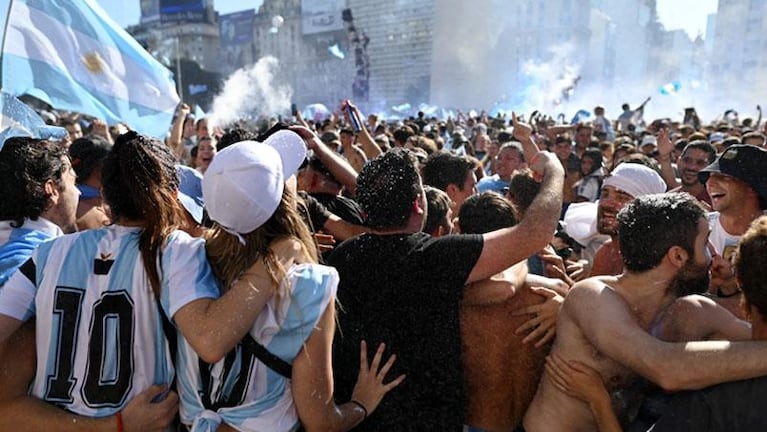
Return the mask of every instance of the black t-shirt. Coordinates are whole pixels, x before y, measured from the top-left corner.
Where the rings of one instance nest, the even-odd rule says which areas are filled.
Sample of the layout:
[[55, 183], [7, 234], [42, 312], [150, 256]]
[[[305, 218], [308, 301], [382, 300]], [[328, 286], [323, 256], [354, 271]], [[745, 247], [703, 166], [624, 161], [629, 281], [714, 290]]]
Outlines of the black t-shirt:
[[299, 196], [303, 202], [299, 202], [298, 208], [301, 218], [307, 225], [312, 233], [316, 233], [322, 229], [327, 220], [330, 216], [330, 211], [314, 197], [303, 191], [298, 191]]
[[767, 431], [767, 412], [763, 411], [767, 397], [767, 377], [725, 383], [696, 391], [684, 392], [675, 395], [667, 410], [651, 430], [653, 432], [682, 432], [686, 431], [705, 432], [721, 431], [725, 432]]
[[366, 234], [342, 243], [329, 258], [329, 264], [337, 268], [340, 274], [338, 323], [333, 354], [336, 400], [340, 403], [350, 400], [359, 369], [359, 344], [362, 339], [367, 341], [370, 360], [381, 341], [387, 344], [387, 357], [392, 353], [397, 354], [397, 360], [389, 375], [389, 380], [403, 373], [408, 375], [404, 383], [386, 395], [376, 411], [355, 430], [365, 431], [443, 431], [460, 430], [463, 423], [465, 404], [459, 320], [460, 303], [465, 282], [479, 257], [483, 246], [483, 238], [479, 235], [455, 235], [433, 239], [426, 233], [379, 236]]
[[349, 198], [340, 195], [336, 195], [321, 193], [310, 194], [315, 198], [331, 212], [346, 222], [357, 225], [363, 225], [362, 210], [357, 202]]

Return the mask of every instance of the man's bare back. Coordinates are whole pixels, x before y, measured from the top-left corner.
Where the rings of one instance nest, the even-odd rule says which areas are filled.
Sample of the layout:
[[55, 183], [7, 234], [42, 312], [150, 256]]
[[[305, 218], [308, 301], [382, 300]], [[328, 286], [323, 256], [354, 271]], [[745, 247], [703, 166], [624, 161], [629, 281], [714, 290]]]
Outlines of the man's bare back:
[[514, 335], [514, 330], [526, 322], [530, 316], [511, 316], [515, 310], [544, 302], [544, 298], [534, 293], [529, 287], [515, 288], [507, 276], [502, 273], [489, 279], [477, 282], [466, 288], [461, 310], [461, 329], [464, 352], [464, 376], [467, 386], [468, 404], [466, 414], [466, 424], [489, 431], [499, 431], [510, 430], [519, 424], [534, 394], [538, 382], [543, 372], [544, 360], [549, 350], [550, 344], [535, 349], [533, 343], [523, 344], [524, 335]]

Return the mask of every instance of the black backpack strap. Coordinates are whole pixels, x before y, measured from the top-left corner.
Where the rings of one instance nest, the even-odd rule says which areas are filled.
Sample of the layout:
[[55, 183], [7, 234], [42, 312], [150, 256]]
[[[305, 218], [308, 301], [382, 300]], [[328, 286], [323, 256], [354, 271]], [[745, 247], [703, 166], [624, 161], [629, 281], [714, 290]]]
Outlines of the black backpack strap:
[[292, 365], [272, 353], [254, 339], [250, 334], [246, 334], [242, 341], [244, 348], [249, 350], [264, 364], [271, 369], [287, 379], [291, 379], [292, 375]]
[[165, 336], [168, 341], [170, 353], [172, 363], [176, 368], [177, 348], [177, 335], [176, 330], [174, 326], [170, 321], [166, 315], [160, 303], [160, 299], [155, 296], [156, 300], [156, 304], [160, 315], [162, 320], [162, 325]]

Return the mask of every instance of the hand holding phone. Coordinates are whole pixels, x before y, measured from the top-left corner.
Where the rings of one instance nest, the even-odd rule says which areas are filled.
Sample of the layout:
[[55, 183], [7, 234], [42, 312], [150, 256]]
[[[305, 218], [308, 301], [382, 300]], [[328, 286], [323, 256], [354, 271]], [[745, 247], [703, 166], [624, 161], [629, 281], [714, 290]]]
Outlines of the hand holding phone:
[[359, 117], [355, 108], [348, 99], [344, 101], [343, 106], [347, 113], [351, 124], [355, 132], [359, 132], [363, 129], [363, 125]]

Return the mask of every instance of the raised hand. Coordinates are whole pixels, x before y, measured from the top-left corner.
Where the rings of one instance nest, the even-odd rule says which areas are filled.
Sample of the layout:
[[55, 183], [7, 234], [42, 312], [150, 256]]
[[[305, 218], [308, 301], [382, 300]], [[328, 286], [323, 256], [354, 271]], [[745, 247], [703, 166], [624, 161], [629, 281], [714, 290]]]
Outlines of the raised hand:
[[658, 150], [659, 158], [661, 162], [670, 161], [670, 157], [674, 149], [674, 146], [670, 139], [669, 135], [669, 131], [667, 127], [663, 127], [659, 132], [657, 138], [657, 146]]
[[530, 139], [532, 134], [532, 128], [529, 124], [519, 121], [515, 112], [512, 112], [513, 137], [522, 142]]

